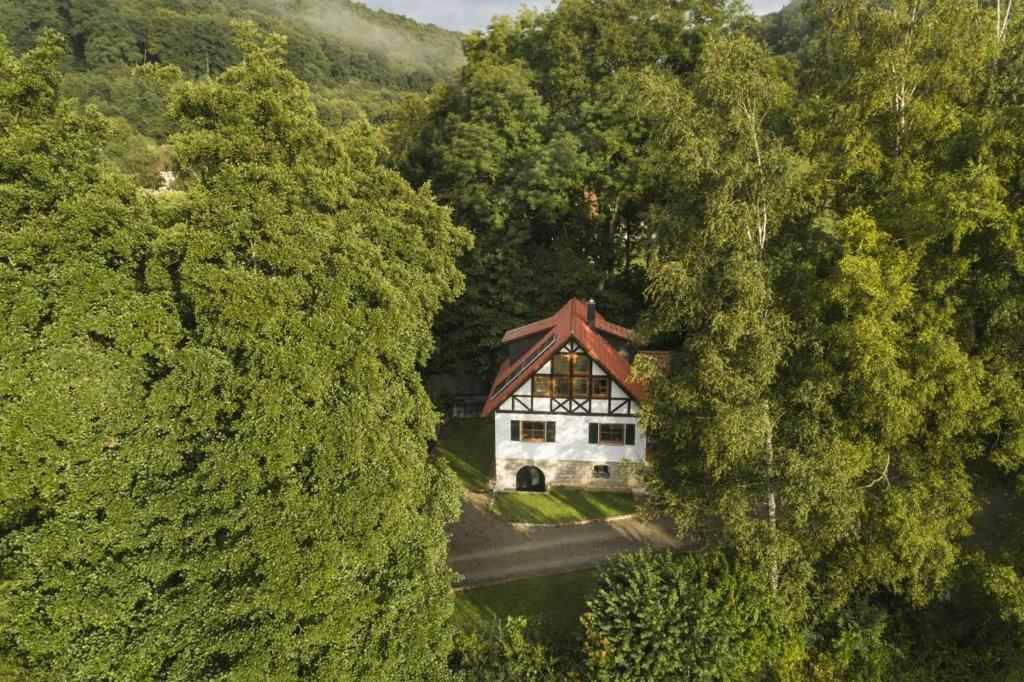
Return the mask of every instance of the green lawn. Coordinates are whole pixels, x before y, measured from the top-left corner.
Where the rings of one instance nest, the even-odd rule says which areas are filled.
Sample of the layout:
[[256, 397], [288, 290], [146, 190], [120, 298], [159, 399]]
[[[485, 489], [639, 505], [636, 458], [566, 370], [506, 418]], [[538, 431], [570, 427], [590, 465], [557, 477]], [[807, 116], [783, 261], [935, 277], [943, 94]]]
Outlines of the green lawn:
[[455, 626], [467, 631], [486, 631], [510, 616], [523, 616], [528, 618], [540, 637], [546, 641], [570, 639], [583, 635], [579, 619], [586, 609], [585, 603], [594, 589], [599, 569], [595, 568], [577, 572], [528, 579], [496, 585], [456, 591], [455, 612]]
[[489, 483], [493, 474], [494, 460], [494, 428], [492, 419], [466, 418], [452, 418], [443, 428], [439, 438], [438, 451], [456, 473], [466, 488], [472, 491], [486, 491], [490, 489]]
[[493, 511], [509, 522], [546, 523], [560, 523], [609, 517], [633, 513], [636, 509], [633, 495], [629, 492], [588, 490], [577, 488], [560, 488], [554, 487], [547, 493], [495, 493], [493, 500]]

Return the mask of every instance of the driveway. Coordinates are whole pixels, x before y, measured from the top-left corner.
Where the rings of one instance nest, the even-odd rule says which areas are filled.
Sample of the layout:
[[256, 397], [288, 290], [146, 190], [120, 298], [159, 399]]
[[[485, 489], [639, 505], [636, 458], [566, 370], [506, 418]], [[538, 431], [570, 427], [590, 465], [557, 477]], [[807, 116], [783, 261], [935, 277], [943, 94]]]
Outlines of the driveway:
[[467, 493], [460, 520], [449, 527], [450, 536], [448, 558], [450, 566], [463, 577], [456, 583], [456, 587], [468, 587], [585, 569], [596, 565], [610, 555], [625, 551], [635, 551], [643, 547], [682, 549], [669, 524], [658, 521], [642, 521], [636, 518], [594, 522], [582, 525], [558, 527], [524, 527], [510, 525], [488, 510], [489, 496], [481, 493]]

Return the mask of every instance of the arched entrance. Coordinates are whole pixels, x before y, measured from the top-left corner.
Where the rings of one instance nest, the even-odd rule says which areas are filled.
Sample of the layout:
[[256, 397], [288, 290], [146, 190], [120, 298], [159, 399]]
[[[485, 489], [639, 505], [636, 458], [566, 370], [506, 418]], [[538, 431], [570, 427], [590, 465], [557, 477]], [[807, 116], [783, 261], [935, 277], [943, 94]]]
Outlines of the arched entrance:
[[516, 491], [545, 492], [546, 488], [544, 474], [539, 468], [532, 466], [524, 466], [517, 471], [516, 482]]

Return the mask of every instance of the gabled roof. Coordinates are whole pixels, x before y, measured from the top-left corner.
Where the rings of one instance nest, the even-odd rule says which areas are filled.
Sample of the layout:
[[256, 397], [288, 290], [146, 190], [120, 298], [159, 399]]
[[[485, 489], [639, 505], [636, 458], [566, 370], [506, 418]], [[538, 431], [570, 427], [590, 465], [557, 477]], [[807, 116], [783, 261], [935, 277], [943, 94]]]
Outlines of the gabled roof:
[[[546, 331], [555, 327], [558, 323], [558, 316], [567, 314], [567, 310], [574, 302], [583, 306], [583, 322], [586, 323], [586, 304], [579, 299], [572, 299], [554, 315], [532, 323], [506, 331], [502, 338], [501, 342], [505, 344]], [[622, 339], [626, 341], [631, 340], [632, 330], [607, 321], [598, 311], [595, 317], [595, 325], [599, 331]]]
[[632, 334], [631, 330], [606, 321], [600, 314], [596, 315], [594, 329], [587, 324], [587, 304], [581, 300], [573, 298], [555, 314], [547, 318], [506, 332], [501, 340], [504, 344], [536, 335], [540, 335], [530, 348], [513, 362], [505, 360], [499, 369], [482, 414], [488, 416], [534, 374], [569, 341], [574, 339], [598, 365], [602, 367], [633, 399], [640, 401], [646, 399], [646, 393], [640, 385], [630, 380], [630, 365], [602, 335], [604, 333], [628, 341]]

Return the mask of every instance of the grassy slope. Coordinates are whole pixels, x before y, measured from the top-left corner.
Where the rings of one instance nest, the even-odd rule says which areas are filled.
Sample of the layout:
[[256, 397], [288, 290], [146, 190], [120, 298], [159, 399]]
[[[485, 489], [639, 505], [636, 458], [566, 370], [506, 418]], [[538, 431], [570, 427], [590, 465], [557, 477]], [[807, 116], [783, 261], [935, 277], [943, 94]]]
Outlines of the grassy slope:
[[441, 434], [438, 446], [438, 452], [453, 469], [467, 489], [473, 491], [489, 491], [494, 465], [494, 428], [492, 419], [455, 418], [446, 424]]
[[492, 509], [501, 517], [511, 522], [544, 523], [560, 523], [610, 517], [633, 513], [636, 508], [633, 496], [630, 492], [607, 491], [593, 491], [575, 488], [552, 488], [549, 493], [495, 493]]
[[583, 634], [579, 619], [586, 609], [585, 603], [594, 588], [599, 569], [594, 568], [583, 571], [523, 580], [503, 584], [463, 590], [456, 593], [455, 626], [468, 631], [485, 631], [509, 616], [525, 616], [537, 629], [537, 634], [545, 641], [571, 639]]

